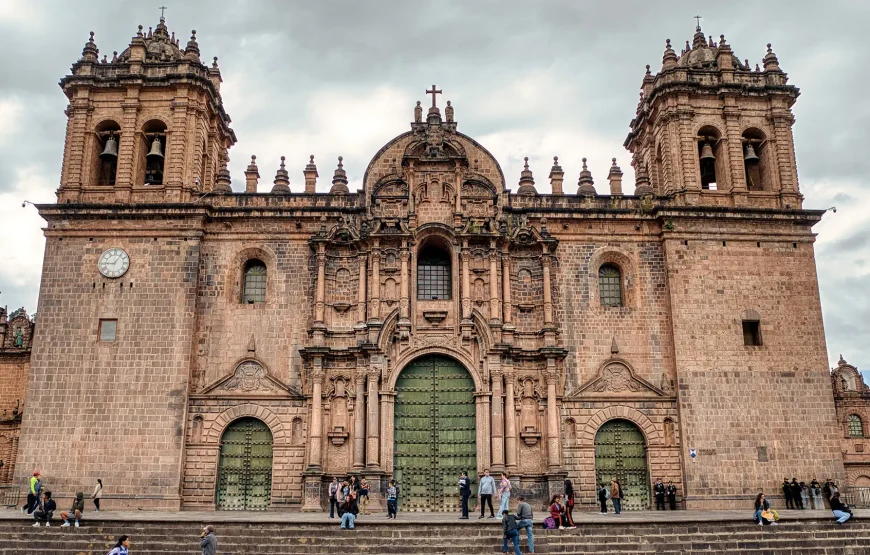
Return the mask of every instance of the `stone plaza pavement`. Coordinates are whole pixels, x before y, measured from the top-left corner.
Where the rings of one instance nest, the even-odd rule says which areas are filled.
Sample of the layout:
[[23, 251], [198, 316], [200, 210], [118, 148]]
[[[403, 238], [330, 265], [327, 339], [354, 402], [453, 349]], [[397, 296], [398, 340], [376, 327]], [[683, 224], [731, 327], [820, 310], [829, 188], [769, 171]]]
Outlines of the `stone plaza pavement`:
[[[167, 512], [142, 510], [138, 511], [119, 511], [105, 510], [98, 513], [86, 509], [81, 522], [191, 522], [217, 525], [221, 523], [241, 523], [338, 524], [337, 518], [330, 521], [327, 513], [312, 513], [265, 511], [177, 511]], [[750, 508], [745, 511], [727, 510], [695, 511], [646, 511], [624, 512], [618, 516], [611, 512], [604, 514], [597, 512], [574, 512], [576, 524], [667, 523], [690, 522], [750, 522], [753, 512]], [[394, 522], [398, 524], [416, 523], [423, 524], [500, 525], [500, 519], [478, 519], [478, 515], [472, 514], [468, 520], [460, 520], [456, 514], [439, 512], [402, 512], [400, 507], [398, 518]], [[831, 512], [827, 510], [781, 510], [781, 521], [833, 519]], [[32, 521], [32, 517], [21, 513], [20, 509], [0, 509], [0, 520], [21, 520]], [[385, 512], [359, 516], [356, 524], [363, 526], [368, 523], [387, 523]], [[853, 518], [870, 519], [870, 509], [855, 509]], [[542, 511], [535, 511], [535, 524], [541, 523], [548, 515]], [[59, 507], [54, 519], [59, 526], [59, 513], [66, 508]]]

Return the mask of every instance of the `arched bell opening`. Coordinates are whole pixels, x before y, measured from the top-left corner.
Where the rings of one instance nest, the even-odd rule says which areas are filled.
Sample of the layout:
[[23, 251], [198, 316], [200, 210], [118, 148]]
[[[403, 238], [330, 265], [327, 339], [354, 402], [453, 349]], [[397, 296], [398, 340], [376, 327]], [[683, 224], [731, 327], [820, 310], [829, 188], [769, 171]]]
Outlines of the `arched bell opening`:
[[93, 164], [92, 171], [92, 182], [100, 186], [115, 186], [119, 151], [120, 127], [118, 123], [112, 120], [104, 120], [95, 129], [95, 137], [92, 155]]
[[165, 160], [167, 153], [166, 147], [167, 139], [167, 126], [161, 121], [157, 120], [153, 120], [146, 123], [142, 129], [144, 140], [141, 141], [140, 152], [140, 158], [142, 159], [144, 171], [143, 176], [143, 182], [147, 185], [162, 185], [164, 182], [164, 174]]
[[697, 146], [701, 186], [702, 190], [720, 190], [724, 188], [722, 181], [725, 175], [724, 160], [721, 145], [721, 135], [718, 129], [712, 126], [704, 126], [698, 131]]
[[769, 151], [766, 136], [763, 131], [756, 128], [749, 128], [742, 133], [743, 161], [748, 191], [767, 191], [772, 190], [772, 181], [770, 177], [770, 170]]

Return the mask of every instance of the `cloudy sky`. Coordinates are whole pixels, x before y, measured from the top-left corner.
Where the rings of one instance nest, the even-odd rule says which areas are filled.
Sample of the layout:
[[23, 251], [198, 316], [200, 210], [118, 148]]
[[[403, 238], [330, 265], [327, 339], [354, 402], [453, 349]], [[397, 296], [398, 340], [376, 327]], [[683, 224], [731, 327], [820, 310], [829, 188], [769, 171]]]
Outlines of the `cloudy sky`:
[[[281, 154], [287, 157], [292, 189], [301, 191], [303, 167], [311, 153], [317, 158], [321, 186], [327, 188], [337, 155], [343, 155], [352, 188], [379, 147], [408, 128], [415, 100], [429, 101], [423, 90], [435, 83], [455, 107], [459, 129], [487, 146], [500, 161], [510, 183], [518, 180], [523, 156], [528, 156], [542, 193], [548, 189], [546, 176], [555, 154], [566, 171], [566, 190], [573, 190], [582, 157], [587, 157], [600, 191], [605, 186], [610, 157], [616, 157], [632, 183], [628, 154], [622, 147], [646, 64], [660, 68], [665, 39], [671, 38], [677, 50], [692, 36], [698, 9], [706, 35], [724, 35], [738, 57], [759, 64], [770, 41], [782, 67], [802, 93], [795, 107], [795, 134], [800, 180], [806, 208], [838, 207], [818, 225], [817, 262], [831, 365], [841, 353], [860, 368], [870, 370], [870, 218], [870, 147], [866, 24], [870, 19], [870, 3], [865, 0], [743, 1], [692, 3], [683, 2], [547, 0], [480, 0], [417, 2], [407, 0], [209, 1], [165, 1], [167, 25], [185, 42], [195, 28], [204, 61], [218, 55], [224, 81], [222, 95], [240, 142], [230, 152], [234, 188], [243, 188], [243, 170], [251, 154], [257, 154], [263, 188], [269, 187]], [[52, 202], [58, 185], [62, 156], [66, 99], [56, 84], [78, 58], [91, 30], [102, 55], [124, 50], [139, 25], [156, 26], [161, 2], [90, 0], [86, 2], [0, 0], [0, 33], [5, 38], [0, 71], [0, 305], [36, 311], [43, 245], [42, 221], [32, 207], [22, 208], [21, 201]]]

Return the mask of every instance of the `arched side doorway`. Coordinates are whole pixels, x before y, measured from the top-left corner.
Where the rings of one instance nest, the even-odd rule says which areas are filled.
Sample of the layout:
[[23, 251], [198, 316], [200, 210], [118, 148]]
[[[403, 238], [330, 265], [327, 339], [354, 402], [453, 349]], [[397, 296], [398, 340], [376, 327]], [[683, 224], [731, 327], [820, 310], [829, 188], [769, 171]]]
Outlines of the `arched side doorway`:
[[645, 442], [643, 434], [637, 426], [628, 420], [610, 420], [601, 426], [595, 435], [595, 463], [597, 483], [609, 483], [615, 476], [624, 490], [623, 508], [629, 510], [649, 509], [650, 493]]
[[248, 417], [236, 420], [227, 427], [221, 438], [219, 472], [216, 496], [216, 502], [218, 510], [264, 510], [269, 508], [271, 497], [272, 462], [273, 440], [271, 430], [262, 420]]
[[463, 366], [451, 358], [440, 356], [426, 356], [410, 363], [397, 378], [394, 420], [394, 476], [401, 491], [400, 497], [403, 510], [429, 511], [455, 510], [459, 507], [458, 478], [461, 471], [476, 473], [476, 409], [474, 397], [474, 382]]

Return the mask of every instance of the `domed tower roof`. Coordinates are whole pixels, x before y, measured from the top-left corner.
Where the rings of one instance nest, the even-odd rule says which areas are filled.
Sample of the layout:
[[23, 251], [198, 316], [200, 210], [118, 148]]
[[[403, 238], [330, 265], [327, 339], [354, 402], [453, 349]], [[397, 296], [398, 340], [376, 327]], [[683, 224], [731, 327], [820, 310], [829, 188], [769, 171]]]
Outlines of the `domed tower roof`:
[[[174, 32], [171, 36], [165, 23], [165, 18], [161, 17], [157, 26], [153, 31], [149, 28], [147, 35], [141, 32], [141, 27], [137, 36], [143, 40], [145, 45], [145, 60], [152, 62], [176, 62], [184, 58], [184, 51], [180, 50], [178, 40], [174, 38]], [[131, 48], [129, 47], [118, 56], [118, 61], [129, 61], [131, 53]]]
[[[687, 40], [686, 48], [682, 53], [677, 62], [677, 66], [698, 69], [715, 69], [717, 66], [717, 58], [719, 51], [719, 45], [714, 41], [711, 35], [708, 40], [704, 35], [700, 26], [701, 25], [697, 25], [691, 46]], [[747, 71], [748, 67], [732, 54], [732, 60], [735, 69]], [[720, 44], [724, 44], [724, 37], [721, 37]]]

